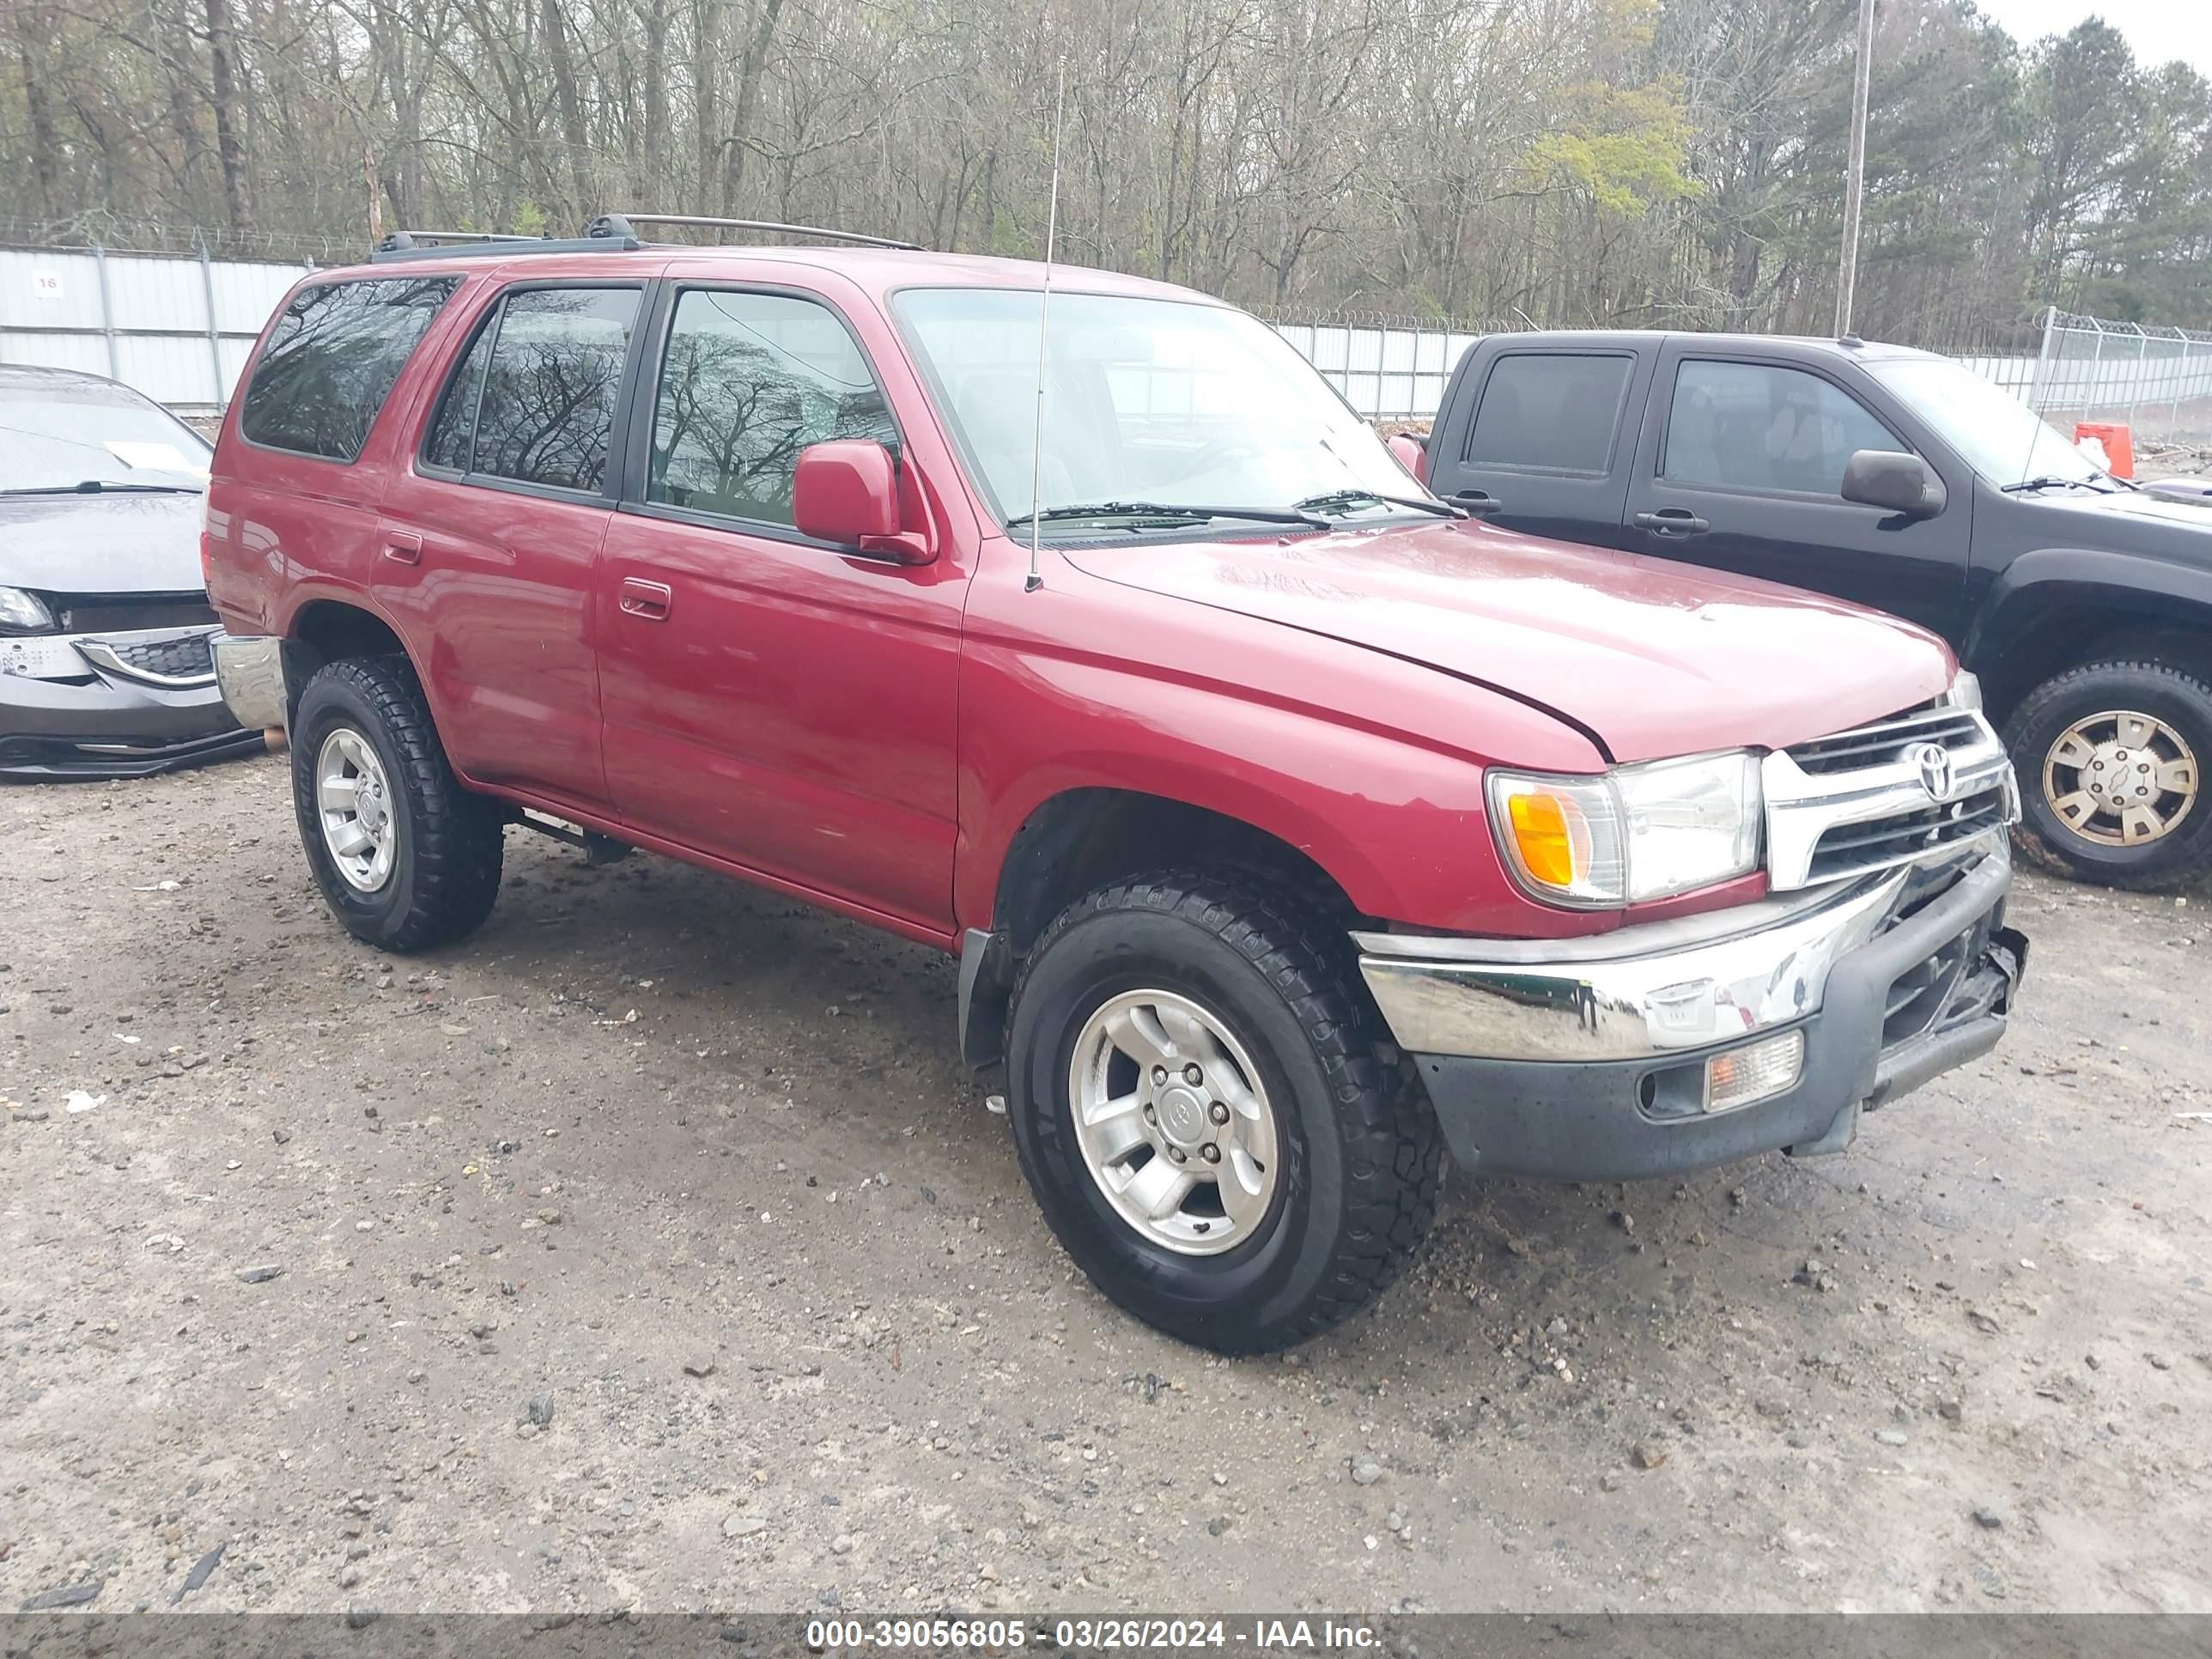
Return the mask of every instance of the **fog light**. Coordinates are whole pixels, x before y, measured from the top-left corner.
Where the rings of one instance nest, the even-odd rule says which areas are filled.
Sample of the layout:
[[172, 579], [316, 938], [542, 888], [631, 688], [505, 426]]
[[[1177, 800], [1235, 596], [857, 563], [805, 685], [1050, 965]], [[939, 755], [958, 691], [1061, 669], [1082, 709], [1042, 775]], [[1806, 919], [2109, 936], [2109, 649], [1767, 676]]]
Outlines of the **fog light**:
[[1802, 1073], [1804, 1046], [1802, 1030], [1795, 1030], [1711, 1058], [1706, 1066], [1705, 1110], [1710, 1114], [1735, 1109], [1777, 1095], [1796, 1085]]

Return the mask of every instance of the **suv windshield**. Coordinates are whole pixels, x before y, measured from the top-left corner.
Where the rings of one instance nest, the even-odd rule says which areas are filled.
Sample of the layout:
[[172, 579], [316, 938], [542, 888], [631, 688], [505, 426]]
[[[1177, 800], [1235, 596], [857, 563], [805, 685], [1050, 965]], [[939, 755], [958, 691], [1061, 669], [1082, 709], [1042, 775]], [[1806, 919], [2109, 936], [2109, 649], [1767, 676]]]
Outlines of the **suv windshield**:
[[162, 409], [106, 386], [41, 386], [33, 392], [0, 392], [0, 491], [67, 491], [89, 482], [108, 487], [203, 488], [206, 482], [211, 447]]
[[907, 289], [892, 306], [975, 471], [1006, 523], [1024, 526], [1035, 510], [1047, 535], [1096, 535], [1101, 520], [1125, 532], [1188, 528], [1194, 517], [1239, 529], [1235, 509], [1249, 508], [1296, 522], [1437, 513], [1374, 432], [1279, 335], [1245, 313], [1210, 304], [1054, 291], [1050, 299], [1041, 465], [1036, 449], [1040, 294], [1033, 289]]
[[2000, 488], [2034, 478], [2085, 482], [2106, 476], [2064, 437], [2027, 406], [1987, 380], [1954, 362], [1937, 358], [1898, 358], [1869, 361], [1864, 367], [1929, 422], [1984, 480]]

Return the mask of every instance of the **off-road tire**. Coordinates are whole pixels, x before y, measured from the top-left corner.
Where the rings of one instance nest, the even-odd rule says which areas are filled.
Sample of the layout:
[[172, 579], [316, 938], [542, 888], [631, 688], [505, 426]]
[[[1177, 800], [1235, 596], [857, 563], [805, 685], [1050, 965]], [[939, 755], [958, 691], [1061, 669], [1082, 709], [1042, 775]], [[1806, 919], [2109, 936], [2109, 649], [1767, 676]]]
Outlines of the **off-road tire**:
[[2043, 869], [2073, 879], [2135, 890], [2166, 890], [2212, 866], [2212, 790], [2200, 781], [2198, 797], [2186, 817], [2167, 836], [2136, 847], [2107, 846], [2075, 834], [2053, 810], [2043, 783], [2045, 755], [2070, 724], [2088, 715], [2113, 708], [2138, 711], [2167, 722], [2190, 744], [2200, 768], [2212, 765], [2212, 687], [2193, 672], [2156, 660], [2107, 659], [2075, 665], [2035, 687], [2011, 712], [2002, 733], [2018, 777], [2023, 810], [2014, 841], [2023, 857]]
[[[301, 838], [319, 887], [333, 912], [354, 936], [388, 951], [408, 954], [459, 940], [483, 924], [495, 903], [502, 871], [503, 814], [492, 802], [462, 787], [451, 769], [411, 664], [403, 655], [341, 659], [318, 670], [301, 691], [292, 728], [293, 790]], [[359, 892], [338, 873], [325, 841], [316, 801], [316, 758], [331, 731], [349, 726], [372, 745], [391, 787], [392, 819], [400, 837], [390, 876], [374, 893]]]
[[[1185, 870], [1152, 874], [1098, 888], [1068, 907], [1049, 925], [1022, 966], [1011, 1000], [1007, 1045], [1010, 1117], [1021, 1165], [1048, 1223], [1072, 1257], [1107, 1296], [1138, 1317], [1186, 1341], [1227, 1353], [1265, 1352], [1296, 1343], [1334, 1326], [1381, 1293], [1415, 1252], [1434, 1216], [1443, 1156], [1438, 1128], [1425, 1097], [1382, 1033], [1346, 939], [1291, 888], [1261, 876]], [[1218, 1255], [1181, 1255], [1145, 1237], [1113, 1210], [1076, 1146], [1068, 1078], [1074, 1042], [1087, 1018], [1109, 997], [1139, 986], [1186, 994], [1224, 1020], [1264, 1074], [1285, 1164], [1272, 1210], [1250, 1240]]]

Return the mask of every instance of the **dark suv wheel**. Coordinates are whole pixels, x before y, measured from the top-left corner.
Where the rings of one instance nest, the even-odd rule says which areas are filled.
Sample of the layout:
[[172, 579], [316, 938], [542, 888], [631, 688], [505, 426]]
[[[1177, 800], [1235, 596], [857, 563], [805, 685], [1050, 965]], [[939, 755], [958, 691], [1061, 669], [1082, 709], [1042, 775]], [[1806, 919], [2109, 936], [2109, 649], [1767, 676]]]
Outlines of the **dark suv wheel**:
[[2013, 712], [2004, 733], [2019, 777], [2023, 805], [2019, 841], [2024, 853], [2044, 867], [2080, 879], [2131, 889], [2160, 890], [2204, 867], [2212, 852], [2212, 801], [2204, 798], [2201, 766], [2212, 757], [2212, 688], [2190, 672], [2158, 661], [2105, 660], [2078, 665], [2036, 687]]
[[1079, 1265], [1118, 1304], [1175, 1336], [1229, 1353], [1276, 1349], [1329, 1328], [1370, 1299], [1395, 1277], [1423, 1237], [1434, 1212], [1442, 1150], [1427, 1101], [1372, 1035], [1376, 1018], [1356, 980], [1347, 942], [1307, 912], [1296, 896], [1247, 877], [1176, 872], [1113, 884], [1089, 894], [1060, 915], [1030, 952], [1014, 989], [1007, 1050], [1012, 1124], [1021, 1164], [1054, 1231]]
[[332, 910], [355, 936], [388, 951], [408, 952], [455, 940], [477, 927], [492, 909], [501, 873], [503, 822], [498, 807], [461, 787], [452, 772], [411, 666], [403, 656], [335, 661], [314, 673], [301, 693], [293, 725], [293, 787], [301, 836], [318, 884]]

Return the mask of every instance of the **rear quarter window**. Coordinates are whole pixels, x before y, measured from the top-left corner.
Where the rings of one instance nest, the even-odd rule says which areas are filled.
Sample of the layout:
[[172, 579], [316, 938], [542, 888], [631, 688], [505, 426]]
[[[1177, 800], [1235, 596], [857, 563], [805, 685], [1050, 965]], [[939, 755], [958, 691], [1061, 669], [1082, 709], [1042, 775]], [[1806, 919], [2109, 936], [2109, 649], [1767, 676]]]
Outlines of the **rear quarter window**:
[[362, 279], [316, 285], [299, 292], [280, 318], [246, 388], [240, 427], [246, 439], [258, 445], [343, 462], [356, 460], [398, 375], [438, 312], [460, 285], [459, 276]]
[[1501, 356], [1486, 379], [1462, 459], [1467, 464], [1602, 475], [1608, 471], [1633, 360], [1627, 355], [1521, 352]]

